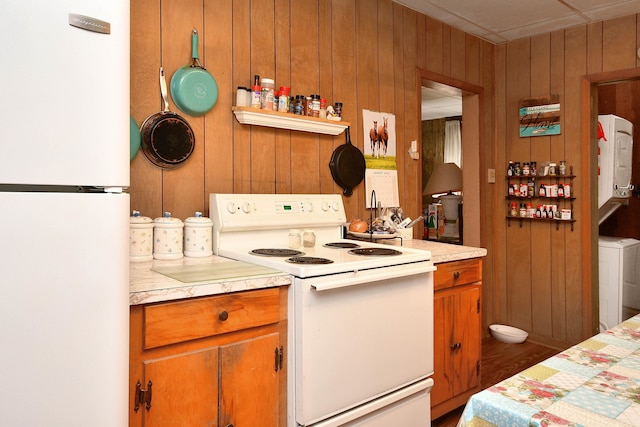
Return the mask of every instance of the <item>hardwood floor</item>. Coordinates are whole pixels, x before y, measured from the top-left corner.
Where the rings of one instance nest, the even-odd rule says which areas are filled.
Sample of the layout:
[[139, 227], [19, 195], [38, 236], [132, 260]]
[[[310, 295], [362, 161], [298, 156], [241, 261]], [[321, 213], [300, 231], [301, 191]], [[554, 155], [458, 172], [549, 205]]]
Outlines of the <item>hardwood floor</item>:
[[[526, 341], [520, 344], [507, 344], [496, 340], [492, 337], [488, 337], [483, 340], [482, 347], [481, 378], [481, 384], [483, 389], [487, 388], [502, 380], [507, 378], [558, 353], [559, 350], [539, 345]], [[432, 422], [432, 427], [455, 427], [465, 406], [463, 406], [437, 419]]]

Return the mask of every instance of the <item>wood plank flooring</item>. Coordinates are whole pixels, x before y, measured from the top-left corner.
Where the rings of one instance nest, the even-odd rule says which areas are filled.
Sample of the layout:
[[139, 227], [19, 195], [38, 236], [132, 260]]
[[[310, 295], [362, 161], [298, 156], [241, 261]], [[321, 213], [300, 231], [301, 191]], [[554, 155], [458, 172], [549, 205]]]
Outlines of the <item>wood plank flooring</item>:
[[[483, 389], [487, 388], [509, 377], [558, 353], [559, 350], [539, 345], [526, 341], [520, 344], [507, 344], [496, 340], [492, 337], [488, 337], [483, 340], [482, 347], [481, 380], [481, 384]], [[455, 427], [465, 406], [463, 406], [437, 419], [432, 422], [432, 427]]]

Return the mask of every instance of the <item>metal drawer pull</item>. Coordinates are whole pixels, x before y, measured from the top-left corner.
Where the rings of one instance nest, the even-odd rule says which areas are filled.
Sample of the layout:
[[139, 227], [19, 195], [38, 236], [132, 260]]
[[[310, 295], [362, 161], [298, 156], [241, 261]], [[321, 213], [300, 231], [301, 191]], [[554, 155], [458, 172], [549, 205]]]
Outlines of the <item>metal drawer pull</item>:
[[452, 344], [450, 346], [451, 350], [456, 350], [460, 348], [461, 347], [461, 343], [459, 341], [458, 343]]
[[455, 271], [453, 274], [454, 279], [456, 279], [456, 280], [460, 277], [460, 273], [459, 271]]
[[228, 319], [229, 315], [227, 311], [222, 311], [219, 315], [218, 317], [220, 321], [226, 321]]

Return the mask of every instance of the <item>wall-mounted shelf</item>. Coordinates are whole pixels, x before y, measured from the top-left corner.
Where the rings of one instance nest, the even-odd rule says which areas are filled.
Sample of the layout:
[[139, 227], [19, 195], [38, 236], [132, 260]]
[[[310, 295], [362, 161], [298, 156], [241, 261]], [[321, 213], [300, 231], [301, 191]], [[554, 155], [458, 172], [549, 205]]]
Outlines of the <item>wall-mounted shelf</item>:
[[248, 107], [232, 107], [232, 110], [239, 123], [243, 124], [263, 126], [284, 129], [332, 135], [339, 135], [351, 124], [343, 121], [335, 121], [327, 119], [296, 115], [288, 113], [264, 110]]
[[[538, 195], [540, 187], [535, 186], [536, 181], [544, 183], [547, 182], [554, 182], [562, 186], [563, 181], [568, 184], [567, 188], [573, 189], [573, 181], [575, 177], [573, 173], [573, 166], [569, 166], [570, 171], [569, 175], [548, 175], [544, 176], [530, 175], [524, 175], [506, 176], [506, 181], [511, 191], [510, 181], [518, 180], [521, 184], [525, 179], [528, 183], [526, 196], [517, 194], [517, 188], [520, 184], [515, 184], [514, 194], [507, 194], [506, 200], [512, 204], [511, 209], [512, 214], [506, 216], [508, 226], [510, 226], [511, 220], [518, 220], [521, 228], [524, 221], [535, 222], [555, 222], [558, 231], [561, 223], [569, 223], [571, 227], [571, 231], [574, 231], [574, 224], [576, 220], [573, 216], [574, 209], [573, 208], [575, 197], [571, 195], [571, 197]], [[513, 215], [513, 211], [516, 203], [525, 201], [530, 202], [536, 200], [553, 201], [564, 206], [570, 207], [570, 214], [571, 218], [527, 216], [522, 216]], [[521, 203], [521, 210], [524, 204], [525, 203]], [[522, 190], [519, 194], [524, 194]], [[533, 193], [530, 192], [533, 188]]]

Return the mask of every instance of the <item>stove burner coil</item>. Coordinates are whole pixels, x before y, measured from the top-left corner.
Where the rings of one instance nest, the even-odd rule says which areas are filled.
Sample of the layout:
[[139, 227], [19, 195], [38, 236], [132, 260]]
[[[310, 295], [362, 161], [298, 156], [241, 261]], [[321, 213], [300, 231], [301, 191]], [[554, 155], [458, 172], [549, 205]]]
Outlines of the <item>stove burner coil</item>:
[[400, 255], [403, 253], [395, 249], [385, 248], [361, 248], [357, 249], [352, 249], [347, 252], [354, 255], [369, 256], [389, 256]]
[[329, 264], [334, 262], [329, 259], [317, 257], [303, 256], [294, 257], [288, 258], [284, 261], [295, 264]]
[[357, 248], [361, 247], [358, 244], [349, 242], [331, 242], [323, 245], [323, 246], [331, 248], [335, 248], [350, 249]]
[[265, 249], [255, 249], [250, 252], [250, 254], [262, 256], [285, 257], [291, 257], [295, 256], [304, 255], [304, 252], [299, 251], [290, 249], [275, 249], [267, 248]]

